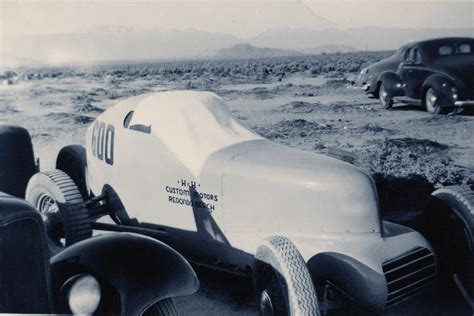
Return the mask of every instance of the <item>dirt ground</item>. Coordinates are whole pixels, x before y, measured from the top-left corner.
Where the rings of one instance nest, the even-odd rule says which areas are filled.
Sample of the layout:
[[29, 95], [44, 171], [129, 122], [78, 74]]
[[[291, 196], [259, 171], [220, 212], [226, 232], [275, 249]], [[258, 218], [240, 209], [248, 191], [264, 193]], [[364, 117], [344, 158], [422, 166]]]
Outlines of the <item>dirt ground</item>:
[[[213, 91], [225, 99], [236, 117], [246, 126], [270, 140], [304, 150], [343, 158], [374, 175], [379, 193], [383, 218], [418, 227], [417, 218], [427, 197], [432, 190], [443, 185], [464, 184], [473, 180], [474, 148], [472, 137], [474, 118], [471, 112], [453, 116], [433, 116], [414, 106], [396, 104], [391, 111], [383, 110], [376, 99], [371, 99], [349, 84], [351, 74], [331, 73], [316, 75], [310, 72], [293, 74], [246, 81], [190, 79], [173, 80], [124, 75], [77, 76], [62, 78], [51, 77], [23, 82], [10, 86], [0, 86], [0, 124], [18, 124], [30, 129], [37, 157], [41, 159], [42, 171], [54, 167], [55, 157], [62, 146], [74, 143], [83, 144], [86, 129], [96, 116], [121, 99], [146, 92], [177, 89], [196, 89]], [[202, 285], [198, 295], [176, 299], [177, 307], [186, 315], [251, 315], [256, 313], [251, 281], [222, 273], [197, 268]], [[390, 315], [419, 314], [452, 314], [453, 309], [458, 314], [466, 313], [457, 293], [435, 299], [429, 294], [405, 303], [386, 313]]]

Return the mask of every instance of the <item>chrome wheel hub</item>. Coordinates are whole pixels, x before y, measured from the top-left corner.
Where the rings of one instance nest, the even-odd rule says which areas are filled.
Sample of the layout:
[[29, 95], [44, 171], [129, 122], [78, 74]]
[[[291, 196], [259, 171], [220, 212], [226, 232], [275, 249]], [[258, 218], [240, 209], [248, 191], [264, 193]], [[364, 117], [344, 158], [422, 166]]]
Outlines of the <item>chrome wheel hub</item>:
[[273, 307], [270, 295], [269, 294], [266, 289], [262, 291], [260, 297], [260, 310], [262, 315], [265, 316], [269, 316], [274, 315], [273, 311]]
[[381, 103], [383, 107], [387, 107], [387, 106], [390, 101], [389, 99], [388, 101], [388, 92], [386, 91], [384, 86], [382, 85], [379, 90], [379, 98]]
[[42, 194], [39, 198], [36, 206], [41, 215], [49, 238], [55, 245], [60, 246], [65, 246], [64, 229], [63, 225], [63, 221], [58, 204], [54, 199], [54, 198], [47, 194]]
[[427, 110], [431, 112], [434, 111], [437, 106], [436, 104], [437, 98], [436, 94], [434, 93], [433, 89], [430, 88], [426, 93], [425, 101], [426, 103]]

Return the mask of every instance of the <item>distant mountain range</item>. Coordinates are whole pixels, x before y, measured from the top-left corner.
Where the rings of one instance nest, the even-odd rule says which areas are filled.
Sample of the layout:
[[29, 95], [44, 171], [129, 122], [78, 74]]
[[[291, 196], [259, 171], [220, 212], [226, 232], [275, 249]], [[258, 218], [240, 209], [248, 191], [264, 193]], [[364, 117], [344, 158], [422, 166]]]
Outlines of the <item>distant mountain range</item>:
[[251, 38], [243, 39], [228, 34], [204, 32], [192, 29], [178, 30], [170, 30], [157, 28], [143, 29], [116, 27], [85, 30], [83, 33], [14, 36], [2, 35], [2, 54], [12, 56], [18, 60], [34, 60], [41, 63], [54, 64], [81, 62], [82, 63], [127, 60], [185, 59], [206, 57], [215, 58], [243, 58], [283, 56], [299, 54], [317, 54], [323, 52], [332, 52], [360, 50], [393, 50], [407, 42], [436, 37], [449, 36], [474, 36], [474, 29], [399, 29], [375, 27], [371, 28], [339, 29], [313, 29], [293, 28], [273, 29]]
[[310, 29], [286, 28], [270, 30], [247, 40], [250, 44], [258, 46], [286, 49], [304, 50], [309, 48], [330, 45], [344, 45], [353, 47], [357, 50], [393, 50], [408, 42], [438, 37], [457, 36], [461, 36], [474, 37], [474, 28], [456, 29], [405, 29], [374, 27], [365, 27], [342, 30], [343, 29], [324, 29], [322, 30]]
[[210, 53], [201, 55], [206, 58], [223, 59], [253, 58], [277, 57], [290, 56], [296, 56], [304, 54], [295, 50], [287, 49], [265, 48], [258, 47], [244, 43], [240, 43], [232, 46], [228, 48], [219, 49]]
[[209, 59], [235, 59], [256, 58], [277, 57], [292, 56], [311, 55], [325, 53], [350, 52], [357, 51], [354, 47], [343, 45], [327, 45], [304, 49], [300, 51], [289, 49], [270, 48], [264, 47], [258, 47], [245, 43], [240, 43], [227, 48], [220, 49], [204, 53], [197, 57]]
[[301, 52], [305, 54], [313, 54], [332, 53], [337, 53], [341, 52], [342, 53], [358, 51], [355, 47], [346, 45], [323, 45], [318, 47], [308, 48], [302, 49]]
[[4, 50], [7, 54], [25, 58], [37, 59], [46, 63], [85, 62], [152, 59], [192, 58], [206, 50], [217, 49], [233, 45], [238, 41], [235, 37], [230, 35], [192, 30], [171, 30], [155, 29], [139, 30], [131, 28], [99, 28], [101, 29], [80, 33], [36, 35], [26, 35], [15, 37], [3, 36]]

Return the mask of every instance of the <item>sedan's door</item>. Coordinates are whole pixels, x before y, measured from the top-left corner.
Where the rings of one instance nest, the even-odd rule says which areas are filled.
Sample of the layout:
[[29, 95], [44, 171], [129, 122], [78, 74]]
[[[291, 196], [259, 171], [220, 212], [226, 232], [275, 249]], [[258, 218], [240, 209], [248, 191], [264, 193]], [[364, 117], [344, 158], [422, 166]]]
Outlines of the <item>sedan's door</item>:
[[400, 64], [399, 71], [400, 77], [404, 85], [405, 95], [411, 98], [417, 99], [421, 99], [421, 89], [424, 82], [428, 76], [432, 74], [432, 73], [422, 62], [421, 56], [418, 48], [414, 47], [415, 48], [409, 48], [405, 53], [404, 62]]

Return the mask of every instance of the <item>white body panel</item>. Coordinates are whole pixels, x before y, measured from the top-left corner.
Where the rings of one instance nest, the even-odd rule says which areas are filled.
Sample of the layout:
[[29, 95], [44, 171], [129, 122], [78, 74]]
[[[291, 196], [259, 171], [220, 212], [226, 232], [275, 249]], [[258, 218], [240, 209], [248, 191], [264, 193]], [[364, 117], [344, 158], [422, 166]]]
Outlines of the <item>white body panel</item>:
[[[417, 233], [398, 225], [390, 226], [391, 232], [383, 232], [379, 214], [377, 193], [371, 177], [351, 165], [331, 158], [274, 144], [248, 131], [232, 117], [230, 111], [220, 98], [210, 93], [196, 92], [166, 92], [132, 98], [118, 104], [101, 115], [87, 133], [87, 147], [90, 185], [94, 194], [100, 194], [105, 185], [111, 185], [122, 201], [130, 217], [136, 217], [141, 223], [151, 223], [185, 232], [195, 232], [198, 239], [209, 243], [191, 250], [198, 254], [211, 245], [221, 247], [224, 253], [231, 249], [253, 255], [261, 240], [272, 235], [286, 236], [294, 242], [306, 260], [318, 253], [326, 251], [340, 252], [355, 258], [381, 274], [381, 262], [419, 246], [430, 248], [426, 241]], [[107, 132], [101, 141], [100, 124], [114, 125], [114, 146], [107, 145]], [[104, 151], [113, 157], [113, 165], [97, 157], [97, 142], [104, 142]], [[147, 132], [129, 129], [137, 123], [151, 129]], [[135, 111], [128, 127], [124, 127], [124, 119], [130, 111]]]

